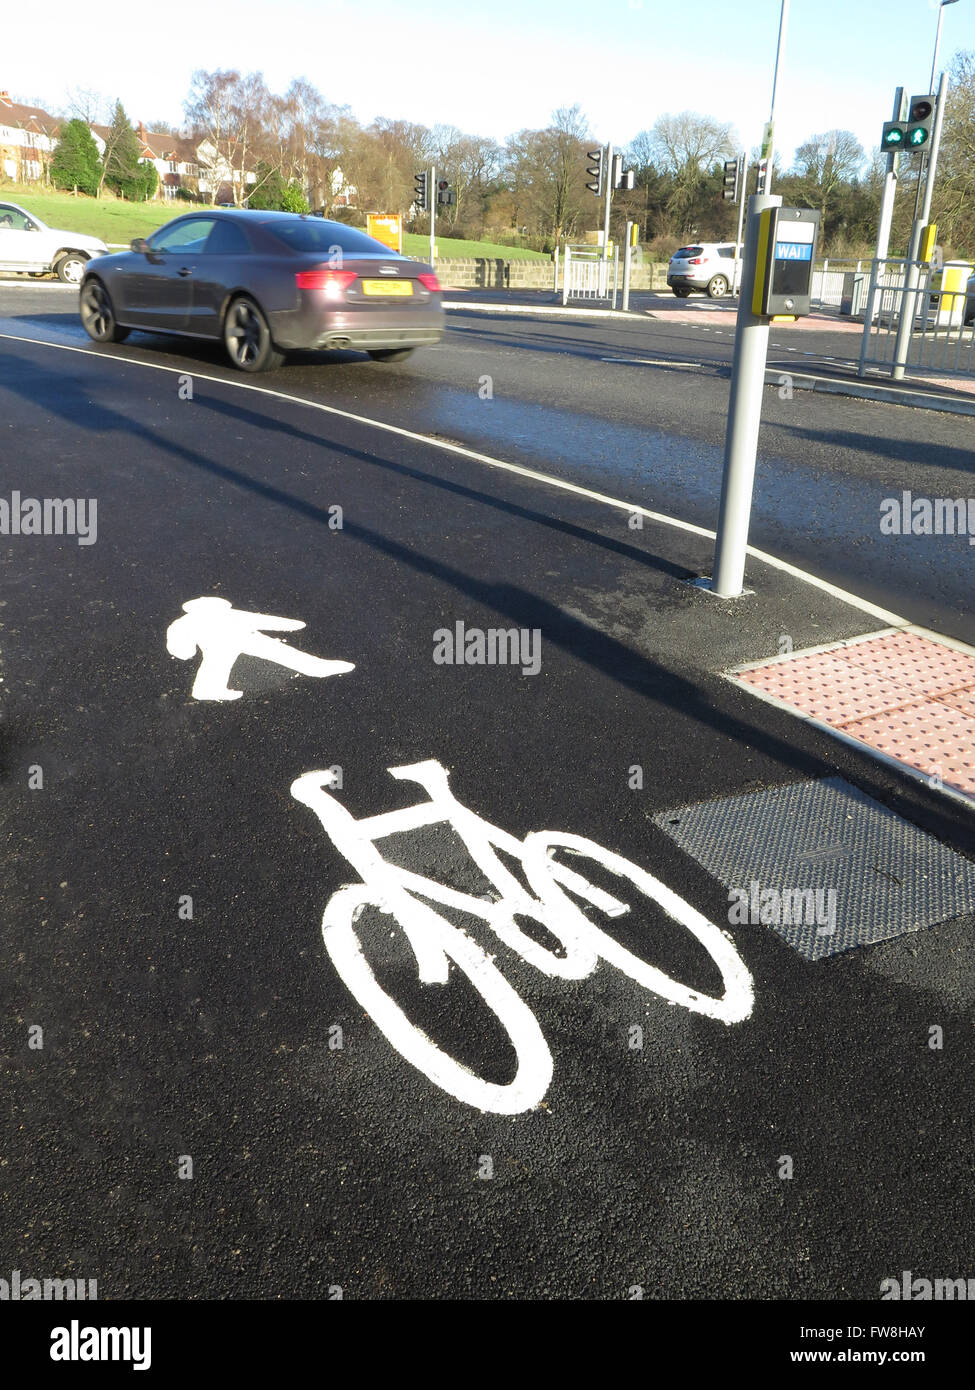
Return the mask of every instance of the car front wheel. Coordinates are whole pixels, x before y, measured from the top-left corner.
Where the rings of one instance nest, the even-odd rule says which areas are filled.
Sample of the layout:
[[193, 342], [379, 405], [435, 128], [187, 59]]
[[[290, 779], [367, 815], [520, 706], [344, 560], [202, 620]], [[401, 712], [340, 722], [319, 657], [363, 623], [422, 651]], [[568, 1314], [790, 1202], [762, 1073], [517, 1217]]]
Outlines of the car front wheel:
[[728, 292], [729, 284], [726, 278], [722, 275], [715, 275], [709, 282], [707, 288], [708, 295], [713, 299], [725, 296]]
[[63, 282], [76, 285], [80, 283], [84, 275], [87, 262], [87, 258], [79, 253], [68, 252], [59, 259], [54, 267], [59, 279]]
[[405, 360], [411, 356], [415, 349], [411, 347], [406, 348], [369, 350], [368, 355], [374, 360], [382, 362], [397, 362]]
[[267, 320], [256, 302], [247, 296], [242, 296], [232, 301], [225, 316], [223, 337], [226, 350], [233, 365], [243, 371], [256, 373], [274, 369], [284, 362], [284, 354], [275, 348]]
[[98, 343], [120, 342], [129, 336], [130, 330], [117, 324], [111, 299], [107, 289], [100, 281], [92, 279], [83, 284], [80, 297], [80, 313], [82, 324], [89, 336]]

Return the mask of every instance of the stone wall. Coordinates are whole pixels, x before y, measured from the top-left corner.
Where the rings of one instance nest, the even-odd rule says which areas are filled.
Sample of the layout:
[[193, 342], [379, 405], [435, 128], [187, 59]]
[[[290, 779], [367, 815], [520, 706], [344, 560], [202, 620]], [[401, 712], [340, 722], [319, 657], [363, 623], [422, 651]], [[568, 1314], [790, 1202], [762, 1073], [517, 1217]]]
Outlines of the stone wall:
[[[554, 286], [554, 266], [551, 261], [522, 258], [507, 260], [488, 258], [439, 258], [435, 264], [438, 277], [446, 288], [527, 289], [552, 290]], [[644, 262], [631, 267], [631, 290], [666, 289], [666, 264]], [[622, 260], [619, 275], [622, 283]]]

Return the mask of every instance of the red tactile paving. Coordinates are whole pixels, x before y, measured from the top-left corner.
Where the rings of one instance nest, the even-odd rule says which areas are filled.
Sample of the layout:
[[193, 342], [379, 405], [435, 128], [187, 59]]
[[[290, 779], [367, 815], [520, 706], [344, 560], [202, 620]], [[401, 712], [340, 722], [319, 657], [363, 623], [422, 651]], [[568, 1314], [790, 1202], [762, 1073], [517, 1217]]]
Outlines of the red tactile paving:
[[927, 776], [939, 776], [944, 785], [975, 797], [975, 653], [960, 651], [913, 632], [905, 631], [884, 635], [814, 653], [785, 658], [736, 674], [737, 681], [841, 732]]
[[922, 702], [904, 710], [882, 714], [844, 726], [843, 732], [929, 776], [937, 775], [947, 784], [975, 795], [975, 719], [937, 700]]
[[955, 692], [937, 697], [939, 702], [959, 710], [975, 720], [975, 690], [968, 689]]

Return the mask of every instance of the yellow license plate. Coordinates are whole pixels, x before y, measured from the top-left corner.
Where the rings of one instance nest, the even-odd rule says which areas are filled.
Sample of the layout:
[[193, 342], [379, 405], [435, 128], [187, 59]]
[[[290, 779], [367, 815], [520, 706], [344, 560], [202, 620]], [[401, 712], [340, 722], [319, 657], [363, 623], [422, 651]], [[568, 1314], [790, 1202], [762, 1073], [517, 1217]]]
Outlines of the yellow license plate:
[[371, 280], [367, 279], [362, 281], [362, 293], [367, 296], [411, 296], [413, 292], [412, 280]]

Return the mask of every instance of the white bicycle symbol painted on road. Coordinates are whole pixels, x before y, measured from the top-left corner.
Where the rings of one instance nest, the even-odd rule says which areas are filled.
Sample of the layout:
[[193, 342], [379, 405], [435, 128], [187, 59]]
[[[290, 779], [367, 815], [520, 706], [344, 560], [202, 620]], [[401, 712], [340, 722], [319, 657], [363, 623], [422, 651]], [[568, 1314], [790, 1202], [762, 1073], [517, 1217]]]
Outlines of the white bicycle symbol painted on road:
[[[325, 947], [343, 982], [400, 1054], [446, 1093], [484, 1111], [513, 1115], [532, 1109], [543, 1099], [553, 1076], [553, 1058], [536, 1017], [488, 954], [470, 935], [427, 904], [436, 902], [481, 919], [499, 940], [547, 976], [576, 980], [592, 975], [602, 959], [654, 994], [694, 1012], [730, 1025], [750, 1016], [754, 1000], [752, 979], [730, 936], [642, 868], [586, 838], [566, 833], [531, 832], [521, 841], [459, 804], [449, 789], [447, 771], [433, 759], [388, 770], [394, 778], [419, 784], [431, 799], [415, 806], [356, 820], [329, 791], [332, 773], [313, 770], [293, 781], [291, 794], [316, 814], [333, 844], [357, 871], [363, 882], [338, 889], [329, 900], [321, 922]], [[466, 977], [505, 1030], [517, 1056], [516, 1076], [506, 1085], [485, 1080], [437, 1046], [381, 987], [365, 957], [355, 922], [369, 906], [395, 918], [409, 940], [422, 984], [447, 984], [451, 960]], [[598, 927], [567, 893], [612, 919], [629, 912], [629, 906], [554, 858], [559, 849], [592, 862], [628, 884], [682, 926], [703, 946], [722, 976], [723, 992], [718, 998], [694, 991], [638, 957]], [[494, 901], [466, 893], [386, 861], [375, 845], [382, 838], [442, 823], [450, 824], [496, 893]], [[518, 927], [517, 917], [537, 921], [559, 941], [563, 955], [548, 949]], [[496, 850], [520, 862], [531, 892], [504, 866]]]

